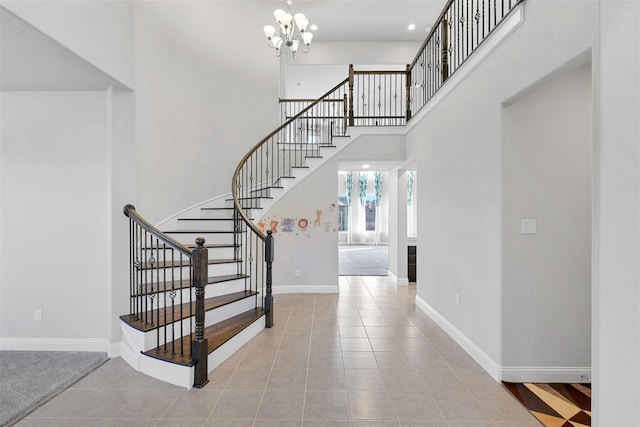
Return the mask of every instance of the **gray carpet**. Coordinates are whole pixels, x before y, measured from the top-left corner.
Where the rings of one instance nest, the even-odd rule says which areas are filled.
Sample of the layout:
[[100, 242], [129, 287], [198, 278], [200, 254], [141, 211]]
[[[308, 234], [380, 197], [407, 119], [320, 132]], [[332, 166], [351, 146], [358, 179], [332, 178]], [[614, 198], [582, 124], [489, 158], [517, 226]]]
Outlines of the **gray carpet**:
[[388, 246], [375, 246], [352, 245], [348, 246], [339, 246], [339, 275], [344, 276], [387, 276], [388, 270]]
[[50, 352], [0, 351], [0, 426], [5, 427], [13, 424], [108, 360], [106, 353], [86, 352]]

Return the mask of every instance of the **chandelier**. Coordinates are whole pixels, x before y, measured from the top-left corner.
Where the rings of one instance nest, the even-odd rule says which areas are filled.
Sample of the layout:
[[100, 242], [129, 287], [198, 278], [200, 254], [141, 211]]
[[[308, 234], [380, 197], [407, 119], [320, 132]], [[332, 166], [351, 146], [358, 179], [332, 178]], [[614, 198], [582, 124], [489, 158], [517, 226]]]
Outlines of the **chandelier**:
[[263, 28], [265, 34], [267, 38], [269, 47], [274, 48], [276, 52], [276, 56], [280, 56], [285, 46], [289, 48], [294, 59], [299, 49], [305, 53], [309, 52], [309, 47], [314, 34], [306, 31], [309, 22], [303, 13], [291, 14], [291, 8], [292, 0], [287, 0], [288, 10], [287, 12], [281, 9], [274, 10], [274, 14], [278, 27], [278, 31], [274, 26], [268, 25]]

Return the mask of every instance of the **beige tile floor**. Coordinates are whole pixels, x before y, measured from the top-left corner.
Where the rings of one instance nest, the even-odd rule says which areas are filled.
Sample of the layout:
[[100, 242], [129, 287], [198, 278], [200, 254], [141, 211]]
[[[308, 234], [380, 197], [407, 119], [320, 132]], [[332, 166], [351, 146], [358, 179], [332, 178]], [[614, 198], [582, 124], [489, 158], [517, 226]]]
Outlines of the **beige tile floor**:
[[539, 426], [538, 422], [498, 383], [491, 378], [445, 333], [414, 305], [415, 285], [396, 287], [384, 277], [340, 277], [340, 294], [296, 294], [275, 296], [275, 327], [262, 332], [210, 375], [210, 383], [202, 389], [186, 390], [154, 380], [135, 371], [119, 358], [111, 360], [21, 421], [17, 426], [202, 426], [237, 427], [303, 426], [326, 427], [405, 426], [456, 427], [468, 426]]

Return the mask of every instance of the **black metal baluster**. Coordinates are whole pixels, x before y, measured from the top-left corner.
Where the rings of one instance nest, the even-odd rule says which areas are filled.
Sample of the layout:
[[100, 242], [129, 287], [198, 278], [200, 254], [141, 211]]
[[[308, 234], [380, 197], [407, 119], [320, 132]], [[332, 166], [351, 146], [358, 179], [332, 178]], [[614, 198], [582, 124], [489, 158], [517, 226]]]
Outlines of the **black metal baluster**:
[[[175, 338], [176, 340], [175, 333], [176, 311], [175, 304], [176, 295], [175, 278], [175, 269], [172, 269], [171, 277], [172, 285], [171, 287], [172, 289], [170, 296], [171, 296], [171, 314], [172, 312], [171, 321], [171, 329], [172, 327], [171, 336], [171, 341], [172, 345], [171, 354], [175, 356]], [[171, 259], [172, 263], [175, 262], [175, 252], [173, 248], [171, 248]], [[180, 288], [180, 292], [182, 292], [181, 287]]]
[[[184, 356], [184, 322], [181, 320], [180, 325], [180, 356]], [[183, 292], [181, 290], [179, 303], [180, 311], [180, 319], [183, 319], [184, 319], [184, 314], [183, 310], [184, 300]], [[184, 283], [183, 269], [181, 267], [180, 272], [180, 283]], [[189, 275], [189, 279], [187, 290], [188, 288], [190, 293], [191, 289], [191, 278]], [[181, 252], [179, 262], [181, 266], [183, 263], [183, 255]]]
[[167, 350], [167, 306], [167, 276], [166, 278], [167, 255], [166, 244], [163, 243], [162, 248], [163, 258], [164, 264], [165, 262], [165, 267], [163, 271], [163, 295], [164, 305], [163, 303], [164, 308], [163, 312], [164, 318], [164, 344], [163, 344], [165, 353]]
[[[193, 259], [189, 257], [189, 276], [191, 279], [191, 283], [189, 295], [189, 302], [188, 307], [189, 307], [188, 311], [190, 323], [189, 335], [188, 335], [187, 339], [191, 340], [191, 336], [194, 332], [195, 328], [194, 327], [194, 312], [193, 308], [194, 304], [194, 299], [193, 301], [195, 289], [194, 276]], [[193, 356], [191, 344], [189, 341], [189, 346], [190, 356]]]

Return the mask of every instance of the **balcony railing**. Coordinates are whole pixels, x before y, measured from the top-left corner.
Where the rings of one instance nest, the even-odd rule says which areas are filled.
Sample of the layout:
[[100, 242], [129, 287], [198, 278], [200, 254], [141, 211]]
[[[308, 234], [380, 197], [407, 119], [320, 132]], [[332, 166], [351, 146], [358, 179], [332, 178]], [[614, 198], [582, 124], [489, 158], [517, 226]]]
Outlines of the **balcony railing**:
[[407, 79], [410, 90], [410, 114], [409, 119], [422, 109], [444, 84], [448, 78], [452, 76], [493, 31], [523, 0], [449, 0], [445, 6], [438, 19], [412, 62], [408, 67]]

